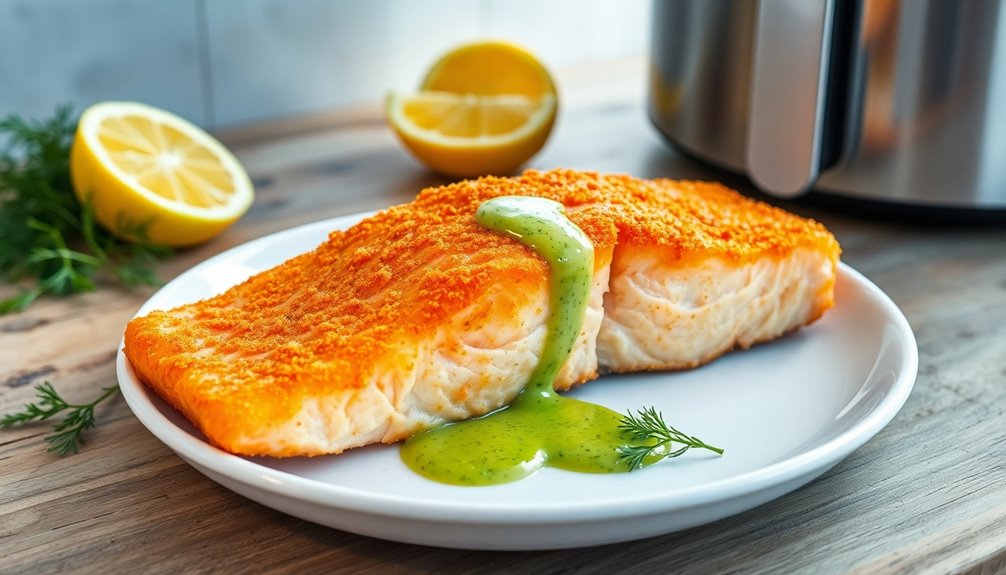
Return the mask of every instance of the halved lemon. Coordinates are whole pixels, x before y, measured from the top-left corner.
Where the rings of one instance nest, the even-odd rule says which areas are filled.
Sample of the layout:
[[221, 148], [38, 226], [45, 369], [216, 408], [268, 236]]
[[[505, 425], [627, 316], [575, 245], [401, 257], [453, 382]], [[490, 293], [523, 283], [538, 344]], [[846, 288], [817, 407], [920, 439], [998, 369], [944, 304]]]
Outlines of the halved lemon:
[[554, 96], [547, 95], [534, 99], [519, 95], [483, 96], [442, 92], [421, 92], [410, 96], [391, 92], [387, 101], [387, 116], [400, 139], [418, 159], [440, 172], [463, 177], [511, 173], [533, 156], [546, 142], [555, 118], [556, 104]]
[[551, 132], [557, 112], [557, 97], [554, 84], [547, 70], [532, 54], [512, 44], [493, 41], [464, 45], [450, 52], [435, 63], [422, 83], [420, 92], [412, 94], [390, 93], [387, 99], [385, 112], [390, 125], [407, 148], [420, 160], [435, 170], [451, 175], [467, 177], [491, 174], [501, 175], [512, 173], [542, 148]]
[[244, 214], [253, 201], [253, 187], [245, 170], [226, 148], [206, 132], [176, 115], [144, 104], [125, 102], [106, 102], [91, 106], [81, 115], [71, 153], [71, 177], [75, 193], [80, 200], [92, 202], [98, 222], [118, 237], [170, 246], [188, 246], [203, 242], [220, 233]]
[[549, 94], [555, 96], [556, 90], [551, 76], [543, 64], [529, 51], [512, 43], [501, 41], [480, 41], [459, 46], [438, 59], [427, 73], [419, 89], [425, 91], [440, 91], [486, 95], [518, 94], [533, 97]]

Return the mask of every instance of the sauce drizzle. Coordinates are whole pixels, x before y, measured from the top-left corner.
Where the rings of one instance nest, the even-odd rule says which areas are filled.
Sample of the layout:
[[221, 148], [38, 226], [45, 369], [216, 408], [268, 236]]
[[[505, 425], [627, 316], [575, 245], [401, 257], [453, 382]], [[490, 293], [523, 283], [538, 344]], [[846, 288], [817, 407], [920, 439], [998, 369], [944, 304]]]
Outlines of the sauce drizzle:
[[[594, 262], [593, 247], [586, 235], [564, 215], [563, 206], [556, 201], [535, 197], [505, 196], [483, 202], [476, 212], [476, 221], [486, 228], [507, 234], [535, 250], [550, 265], [550, 306], [545, 343], [539, 362], [522, 391], [510, 405], [479, 418], [443, 425], [415, 435], [402, 445], [401, 454], [403, 461], [420, 475], [444, 483], [459, 485], [490, 485], [510, 482], [525, 478], [544, 466], [580, 472], [601, 473], [628, 472], [630, 467], [619, 457], [618, 448], [633, 442], [619, 428], [623, 415], [602, 406], [558, 395], [553, 388], [554, 379], [568, 358], [581, 330], [592, 281]], [[647, 463], [661, 459], [666, 451], [657, 449]]]

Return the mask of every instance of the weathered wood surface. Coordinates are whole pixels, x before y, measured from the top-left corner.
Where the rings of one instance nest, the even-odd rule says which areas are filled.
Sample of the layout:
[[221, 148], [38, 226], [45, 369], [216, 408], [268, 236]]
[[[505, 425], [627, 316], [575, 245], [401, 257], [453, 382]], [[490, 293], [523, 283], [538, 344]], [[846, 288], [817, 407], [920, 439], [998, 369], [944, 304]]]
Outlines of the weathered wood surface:
[[[792, 203], [786, 207], [826, 222], [844, 244], [844, 260], [871, 278], [901, 306], [916, 332], [921, 352], [919, 380], [905, 408], [883, 432], [823, 477], [792, 494], [741, 515], [679, 533], [636, 542], [583, 550], [524, 553], [452, 551], [392, 543], [332, 530], [275, 512], [226, 490], [196, 472], [145, 430], [120, 398], [98, 410], [99, 423], [81, 454], [61, 459], [43, 451], [46, 426], [0, 431], [0, 573], [130, 572], [161, 573], [269, 571], [383, 573], [585, 572], [678, 573], [893, 573], [1006, 572], [1006, 232], [1006, 225], [932, 226], [879, 220]], [[394, 141], [374, 106], [317, 119], [263, 127], [225, 137], [255, 179], [259, 193], [253, 209], [237, 226], [209, 244], [178, 255], [160, 268], [166, 280], [209, 256], [250, 239], [310, 221], [382, 207], [409, 200], [420, 187], [444, 181], [417, 166]], [[33, 385], [48, 379], [68, 397], [85, 399], [115, 380], [113, 357], [125, 323], [149, 294], [106, 286], [97, 292], [65, 300], [44, 299], [24, 314], [0, 317], [0, 413], [14, 410], [33, 397]], [[638, 63], [625, 63], [562, 76], [566, 103], [552, 140], [533, 166], [559, 166], [686, 178], [725, 178], [669, 152], [647, 124], [640, 99], [643, 67]], [[727, 177], [728, 182], [743, 189], [745, 182]]]

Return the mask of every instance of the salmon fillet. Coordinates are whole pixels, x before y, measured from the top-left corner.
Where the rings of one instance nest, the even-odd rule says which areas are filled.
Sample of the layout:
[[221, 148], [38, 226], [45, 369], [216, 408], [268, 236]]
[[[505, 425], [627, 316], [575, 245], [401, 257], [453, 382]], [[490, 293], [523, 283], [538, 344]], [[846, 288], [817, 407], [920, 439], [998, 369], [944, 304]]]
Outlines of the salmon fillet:
[[595, 275], [582, 332], [554, 387], [561, 391], [594, 378], [600, 373], [695, 367], [733, 349], [769, 340], [814, 321], [832, 306], [839, 245], [821, 224], [744, 197], [718, 184], [667, 180], [648, 181], [624, 176], [557, 170], [504, 178], [489, 177], [422, 191], [414, 202], [388, 209], [344, 231], [335, 231], [318, 247], [206, 300], [133, 319], [126, 328], [124, 352], [142, 381], [191, 420], [213, 444], [239, 455], [295, 456], [329, 454], [377, 442], [392, 443], [439, 423], [481, 415], [508, 404], [521, 390], [543, 347], [549, 304], [547, 263], [516, 240], [480, 228], [473, 216], [480, 202], [503, 195], [533, 195], [558, 200], [595, 245]]

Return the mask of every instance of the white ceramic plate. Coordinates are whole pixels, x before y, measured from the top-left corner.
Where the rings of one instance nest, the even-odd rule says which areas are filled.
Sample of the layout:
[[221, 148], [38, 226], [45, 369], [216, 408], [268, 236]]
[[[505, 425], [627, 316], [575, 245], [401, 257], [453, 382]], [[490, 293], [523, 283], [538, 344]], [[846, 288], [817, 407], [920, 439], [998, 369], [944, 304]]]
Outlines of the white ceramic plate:
[[[547, 549], [611, 543], [661, 534], [710, 522], [754, 507], [793, 490], [819, 476], [875, 435], [893, 418], [908, 397], [917, 373], [917, 346], [908, 322], [891, 300], [863, 276], [843, 264], [839, 272], [836, 307], [815, 325], [775, 342], [728, 355], [693, 371], [604, 377], [570, 394], [621, 411], [653, 405], [672, 425], [726, 450], [723, 457], [697, 451], [630, 474], [604, 475], [581, 474], [546, 468], [524, 481], [493, 487], [457, 487], [435, 483], [412, 473], [400, 460], [396, 446], [373, 446], [330, 457], [283, 459], [238, 457], [214, 448], [178, 413], [141, 384], [120, 350], [117, 360], [118, 377], [124, 396], [136, 416], [154, 435], [209, 478], [246, 497], [289, 514], [343, 530], [402, 542], [473, 549]], [[236, 247], [191, 269], [158, 291], [139, 311], [139, 315], [211, 296], [248, 277], [318, 245], [332, 229], [350, 226], [364, 216], [349, 216], [291, 229]]]

